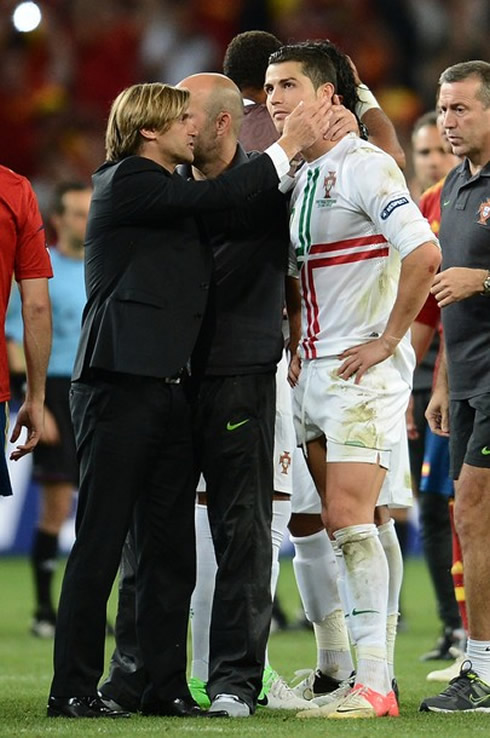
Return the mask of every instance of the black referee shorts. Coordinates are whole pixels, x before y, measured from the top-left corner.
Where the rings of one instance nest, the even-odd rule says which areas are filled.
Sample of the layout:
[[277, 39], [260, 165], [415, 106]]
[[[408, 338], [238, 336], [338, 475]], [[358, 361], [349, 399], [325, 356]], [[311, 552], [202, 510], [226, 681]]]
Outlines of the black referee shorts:
[[6, 402], [2, 402], [0, 405], [0, 436], [3, 447], [0, 452], [0, 496], [8, 496], [12, 495], [12, 489], [8, 471], [7, 463], [5, 453], [5, 449], [7, 437], [8, 423], [8, 406]]
[[46, 383], [46, 389], [45, 406], [53, 415], [57, 424], [60, 438], [56, 444], [38, 443], [33, 452], [33, 479], [40, 483], [67, 482], [78, 488], [78, 465], [76, 457], [75, 442], [69, 406], [69, 391], [71, 383], [70, 377], [48, 377]]
[[450, 446], [451, 478], [458, 480], [463, 463], [480, 468], [490, 468], [490, 394], [486, 393], [462, 400], [450, 400], [450, 433], [449, 440]]

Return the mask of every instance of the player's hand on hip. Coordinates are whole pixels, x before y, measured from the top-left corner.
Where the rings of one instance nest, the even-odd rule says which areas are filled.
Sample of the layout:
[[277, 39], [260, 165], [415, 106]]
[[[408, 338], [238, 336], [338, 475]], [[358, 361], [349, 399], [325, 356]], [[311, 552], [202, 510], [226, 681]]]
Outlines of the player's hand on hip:
[[295, 387], [297, 385], [301, 371], [301, 359], [298, 354], [294, 353], [291, 357], [288, 369], [288, 381], [291, 387]]
[[415, 419], [414, 414], [414, 399], [413, 394], [411, 394], [409, 400], [408, 406], [406, 412], [406, 422], [407, 434], [408, 440], [417, 440], [420, 436]]
[[428, 422], [431, 431], [435, 434], [444, 437], [449, 437], [449, 399], [446, 391], [436, 389], [433, 394], [427, 407], [425, 412], [425, 416]]
[[369, 368], [383, 361], [393, 354], [396, 347], [397, 343], [392, 343], [382, 336], [375, 340], [352, 347], [344, 351], [339, 357], [343, 362], [337, 372], [338, 376], [345, 380], [355, 375], [355, 384], [359, 384], [362, 377]]

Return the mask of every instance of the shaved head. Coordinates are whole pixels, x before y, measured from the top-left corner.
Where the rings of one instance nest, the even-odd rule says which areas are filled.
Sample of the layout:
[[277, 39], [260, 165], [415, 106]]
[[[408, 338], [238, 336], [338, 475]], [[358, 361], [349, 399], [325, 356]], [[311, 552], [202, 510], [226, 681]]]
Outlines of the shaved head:
[[187, 77], [178, 83], [177, 87], [189, 89], [195, 104], [202, 108], [211, 119], [215, 119], [221, 112], [229, 113], [233, 122], [233, 131], [237, 136], [239, 131], [243, 117], [243, 103], [240, 91], [236, 84], [229, 78], [219, 73], [199, 73]]

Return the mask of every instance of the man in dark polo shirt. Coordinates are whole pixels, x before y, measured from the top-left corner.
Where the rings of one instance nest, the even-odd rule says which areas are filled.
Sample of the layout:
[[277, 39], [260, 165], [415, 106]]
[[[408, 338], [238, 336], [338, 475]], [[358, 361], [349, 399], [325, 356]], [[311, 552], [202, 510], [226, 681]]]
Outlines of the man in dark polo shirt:
[[463, 163], [448, 174], [441, 195], [441, 216], [440, 239], [443, 257], [442, 270], [436, 277], [432, 290], [441, 308], [446, 350], [439, 372], [436, 386], [426, 413], [432, 432], [450, 437], [451, 474], [455, 482], [455, 522], [462, 549], [465, 571], [465, 585], [469, 627], [467, 655], [459, 676], [438, 696], [423, 700], [419, 710], [437, 712], [490, 711], [490, 561], [487, 544], [490, 526], [490, 64], [483, 61], [468, 61], [450, 67], [441, 74], [438, 105], [444, 118], [443, 124], [454, 154], [464, 157]]

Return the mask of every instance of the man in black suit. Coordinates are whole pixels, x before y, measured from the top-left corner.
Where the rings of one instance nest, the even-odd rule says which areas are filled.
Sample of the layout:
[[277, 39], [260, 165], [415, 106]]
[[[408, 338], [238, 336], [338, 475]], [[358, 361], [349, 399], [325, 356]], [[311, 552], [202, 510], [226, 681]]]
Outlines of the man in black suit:
[[59, 605], [54, 654], [55, 672], [48, 705], [48, 717], [127, 717], [127, 713], [107, 708], [97, 697], [97, 685], [103, 670], [106, 607], [131, 519], [134, 523], [137, 558], [137, 630], [148, 681], [142, 700], [143, 713], [177, 716], [201, 715], [186, 685], [186, 644], [189, 604], [195, 577], [193, 456], [189, 410], [182, 383], [189, 357], [196, 343], [206, 302], [211, 272], [211, 253], [202, 240], [195, 216], [204, 211], [232, 207], [262, 191], [275, 188], [298, 150], [321, 135], [327, 105], [298, 106], [282, 139], [265, 154], [211, 182], [189, 182], [174, 173], [177, 163], [192, 162], [196, 127], [187, 112], [189, 91], [155, 83], [136, 85], [123, 91], [113, 103], [106, 132], [107, 162], [94, 174], [94, 192], [89, 216], [85, 255], [87, 297], [70, 398], [80, 469], [80, 488], [76, 523], [77, 537], [67, 564]]
[[[228, 695], [226, 709], [231, 716], [245, 716], [253, 713], [261, 687], [265, 652], [271, 617], [271, 525], [273, 486], [273, 454], [276, 365], [281, 356], [284, 291], [289, 236], [286, 199], [277, 188], [226, 212], [208, 213], [202, 220], [211, 244], [214, 261], [213, 286], [193, 359], [194, 425], [197, 465], [206, 477], [215, 548], [219, 561], [211, 638], [211, 659], [208, 689], [212, 697]], [[198, 130], [194, 150], [194, 162], [179, 169], [187, 179], [215, 179], [222, 171], [234, 169], [258, 154], [247, 155], [236, 139], [243, 116], [242, 98], [236, 85], [222, 74], [195, 74], [178, 84], [191, 91], [190, 110]], [[134, 543], [130, 539], [125, 547], [121, 569], [115, 649], [108, 678], [100, 690], [107, 705], [122, 704], [128, 709], [138, 709], [146, 682], [143, 658], [137, 642], [134, 618]], [[193, 639], [201, 628], [193, 620]], [[202, 641], [208, 637], [208, 632], [197, 635]]]

